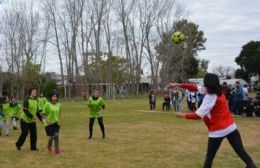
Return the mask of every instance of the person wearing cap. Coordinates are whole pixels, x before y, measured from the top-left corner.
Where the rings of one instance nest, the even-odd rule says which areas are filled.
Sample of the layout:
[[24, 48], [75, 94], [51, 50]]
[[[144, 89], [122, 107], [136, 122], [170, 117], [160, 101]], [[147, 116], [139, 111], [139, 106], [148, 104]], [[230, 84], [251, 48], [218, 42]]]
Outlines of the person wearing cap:
[[37, 151], [37, 132], [36, 121], [36, 116], [41, 122], [42, 120], [39, 109], [38, 104], [37, 94], [37, 90], [33, 88], [29, 90], [29, 98], [26, 98], [23, 104], [23, 111], [21, 115], [20, 125], [21, 129], [21, 133], [16, 143], [16, 146], [17, 150], [21, 150], [21, 148], [23, 145], [29, 132], [30, 132], [30, 147], [31, 151]]
[[58, 101], [58, 94], [55, 92], [53, 92], [50, 96], [49, 101], [45, 105], [42, 112], [43, 117], [43, 121], [45, 128], [46, 133], [49, 138], [47, 146], [47, 148], [50, 154], [52, 151], [52, 144], [54, 140], [55, 151], [55, 154], [59, 155], [63, 155], [63, 152], [60, 151], [59, 144], [59, 133], [61, 121], [61, 105]]

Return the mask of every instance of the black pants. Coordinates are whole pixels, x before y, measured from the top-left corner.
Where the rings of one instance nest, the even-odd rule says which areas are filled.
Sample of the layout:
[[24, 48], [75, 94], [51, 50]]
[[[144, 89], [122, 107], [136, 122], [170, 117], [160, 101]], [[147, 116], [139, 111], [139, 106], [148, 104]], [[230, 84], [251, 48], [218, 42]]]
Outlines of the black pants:
[[198, 108], [201, 106], [202, 102], [203, 101], [198, 101]]
[[[99, 117], [97, 118], [102, 134], [103, 138], [105, 138], [105, 130], [103, 122], [103, 117]], [[93, 134], [93, 129], [95, 118], [89, 118], [89, 137], [91, 138]]]
[[168, 110], [170, 110], [170, 103], [168, 102], [163, 102], [163, 107], [162, 105], [163, 111]]
[[27, 123], [22, 120], [21, 119], [20, 125], [21, 123], [21, 134], [17, 142], [16, 141], [16, 145], [17, 147], [21, 147], [24, 143], [29, 132], [30, 132], [30, 140], [31, 150], [32, 150], [36, 149], [37, 137], [37, 133], [36, 124], [35, 122], [31, 123]]
[[243, 110], [243, 101], [241, 100], [236, 100], [234, 103], [234, 105], [233, 110], [234, 114], [239, 115], [241, 115]]
[[192, 103], [191, 101], [190, 106], [190, 110], [193, 112], [197, 111], [196, 110], [196, 103]]
[[156, 104], [154, 103], [150, 103], [150, 110], [155, 110]]
[[243, 146], [242, 142], [241, 137], [238, 130], [235, 130], [235, 131], [231, 133], [225, 137], [217, 138], [209, 138], [208, 141], [208, 147], [207, 154], [204, 166], [204, 168], [211, 168], [213, 160], [224, 138], [227, 138], [230, 144], [235, 151], [242, 160], [246, 163], [247, 167], [248, 168], [256, 168], [251, 158], [246, 152]]

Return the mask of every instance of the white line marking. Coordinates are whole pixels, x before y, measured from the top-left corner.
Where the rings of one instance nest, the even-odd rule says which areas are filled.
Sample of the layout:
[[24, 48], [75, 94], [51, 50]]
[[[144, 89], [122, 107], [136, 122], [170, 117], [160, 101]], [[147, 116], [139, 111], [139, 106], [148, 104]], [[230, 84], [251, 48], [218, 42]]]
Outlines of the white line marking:
[[170, 114], [174, 114], [174, 112], [170, 111], [164, 111], [166, 112], [159, 111], [155, 111], [141, 110], [132, 110], [136, 112], [150, 113], [152, 114], [153, 113], [161, 113]]

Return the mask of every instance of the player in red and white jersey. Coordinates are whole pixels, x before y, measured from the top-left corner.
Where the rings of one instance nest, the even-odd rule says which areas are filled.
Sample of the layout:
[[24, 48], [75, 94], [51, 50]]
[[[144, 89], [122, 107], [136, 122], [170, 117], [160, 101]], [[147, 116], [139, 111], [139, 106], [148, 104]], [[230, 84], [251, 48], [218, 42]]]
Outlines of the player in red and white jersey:
[[195, 113], [178, 113], [174, 114], [179, 118], [194, 119], [203, 119], [208, 129], [209, 134], [207, 156], [204, 164], [204, 168], [211, 168], [214, 157], [220, 146], [223, 139], [227, 138], [230, 144], [235, 151], [239, 156], [245, 163], [247, 168], [256, 168], [256, 167], [250, 156], [246, 152], [242, 143], [241, 137], [236, 125], [233, 117], [229, 109], [225, 96], [222, 91], [218, 76], [211, 73], [207, 73], [204, 78], [204, 86], [199, 86], [195, 84], [181, 83], [183, 84], [175, 83], [169, 83], [168, 88], [180, 87], [186, 89], [190, 91], [195, 91], [205, 95], [205, 96], [201, 105], [196, 111]]

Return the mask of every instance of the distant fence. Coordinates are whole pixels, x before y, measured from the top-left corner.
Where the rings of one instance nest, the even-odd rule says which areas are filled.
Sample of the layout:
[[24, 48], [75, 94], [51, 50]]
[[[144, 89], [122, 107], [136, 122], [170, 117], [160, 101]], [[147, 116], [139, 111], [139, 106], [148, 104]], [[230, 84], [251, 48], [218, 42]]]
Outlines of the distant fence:
[[58, 85], [58, 89], [62, 98], [67, 99], [84, 99], [85, 97], [89, 97], [93, 92], [95, 89], [99, 90], [102, 96], [107, 99], [125, 99], [131, 96], [138, 96], [143, 95], [148, 93], [151, 88], [151, 87], [148, 83], [132, 84], [122, 83], [124, 84], [108, 83], [95, 83], [93, 84], [69, 84], [65, 85], [65, 89], [62, 85]]

